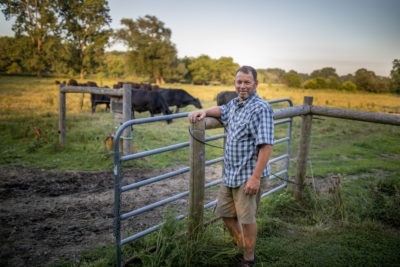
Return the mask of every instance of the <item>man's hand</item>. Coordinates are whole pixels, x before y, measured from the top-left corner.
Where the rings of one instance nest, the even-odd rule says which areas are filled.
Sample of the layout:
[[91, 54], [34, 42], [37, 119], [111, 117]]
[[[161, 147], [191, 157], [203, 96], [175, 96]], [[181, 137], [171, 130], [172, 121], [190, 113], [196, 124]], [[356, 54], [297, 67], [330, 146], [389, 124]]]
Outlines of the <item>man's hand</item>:
[[254, 177], [256, 176], [251, 176], [246, 183], [244, 190], [245, 190], [245, 194], [253, 195], [257, 194], [259, 189], [260, 189], [260, 178]]
[[190, 113], [188, 117], [190, 122], [193, 123], [197, 121], [199, 121], [205, 118], [206, 116], [206, 112], [203, 110], [199, 110], [201, 111], [197, 111]]

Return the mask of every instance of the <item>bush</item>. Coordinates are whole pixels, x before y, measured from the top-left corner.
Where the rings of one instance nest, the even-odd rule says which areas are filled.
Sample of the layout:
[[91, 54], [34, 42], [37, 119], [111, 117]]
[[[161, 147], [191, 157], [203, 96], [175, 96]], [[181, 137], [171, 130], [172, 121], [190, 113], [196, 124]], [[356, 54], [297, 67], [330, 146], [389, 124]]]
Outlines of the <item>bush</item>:
[[343, 83], [341, 88], [346, 91], [355, 91], [357, 90], [357, 86], [352, 82], [351, 81], [347, 81]]
[[318, 89], [318, 85], [315, 79], [310, 79], [308, 80], [303, 83], [303, 87], [306, 89]]

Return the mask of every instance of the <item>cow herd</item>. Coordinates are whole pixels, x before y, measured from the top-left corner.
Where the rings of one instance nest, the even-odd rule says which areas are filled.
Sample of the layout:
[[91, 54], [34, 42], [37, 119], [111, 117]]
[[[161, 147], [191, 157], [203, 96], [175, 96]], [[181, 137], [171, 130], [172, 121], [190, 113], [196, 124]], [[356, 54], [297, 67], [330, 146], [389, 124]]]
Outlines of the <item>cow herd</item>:
[[[161, 113], [165, 115], [172, 114], [170, 107], [175, 107], [175, 113], [179, 113], [179, 109], [191, 105], [195, 106], [197, 108], [201, 109], [202, 107], [201, 103], [198, 98], [195, 98], [183, 89], [162, 88], [156, 85], [141, 83], [123, 82], [119, 82], [113, 85], [113, 89], [118, 89], [122, 88], [124, 84], [130, 84], [132, 89], [132, 114], [134, 118], [134, 111], [141, 113], [148, 111], [153, 116]], [[106, 104], [106, 110], [110, 110], [110, 96], [102, 94], [91, 94], [91, 109], [94, 114], [97, 105], [102, 104]], [[221, 105], [226, 103], [237, 96], [236, 92], [232, 91], [222, 91], [217, 96], [217, 105]], [[69, 83], [63, 82], [70, 86], [98, 87], [95, 82], [89, 81], [87, 83], [81, 84], [72, 79], [67, 82]], [[170, 123], [171, 119], [166, 122]], [[109, 88], [108, 86], [104, 86], [105, 88]]]

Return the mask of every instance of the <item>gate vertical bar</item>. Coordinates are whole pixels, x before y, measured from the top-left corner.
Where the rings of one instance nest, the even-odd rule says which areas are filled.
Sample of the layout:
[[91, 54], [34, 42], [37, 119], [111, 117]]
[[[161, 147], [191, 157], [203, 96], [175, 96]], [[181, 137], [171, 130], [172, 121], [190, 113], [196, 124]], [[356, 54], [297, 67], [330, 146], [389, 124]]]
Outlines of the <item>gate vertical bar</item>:
[[62, 84], [60, 84], [59, 91], [59, 128], [58, 132], [59, 136], [59, 143], [61, 147], [64, 147], [65, 146], [66, 138], [66, 93], [62, 91], [62, 88], [65, 86]]
[[190, 141], [190, 178], [189, 201], [189, 227], [188, 225], [189, 240], [197, 239], [198, 235], [201, 233], [203, 226], [204, 200], [205, 168], [205, 146], [204, 142], [205, 136], [205, 120], [202, 120], [195, 123], [191, 123], [189, 127], [190, 127], [191, 136]]
[[121, 166], [119, 148], [119, 140], [120, 136], [117, 134], [114, 140], [114, 234], [116, 241], [116, 266], [119, 267], [121, 266], [122, 257], [121, 256], [121, 220], [120, 216], [121, 202], [121, 177], [122, 179], [121, 170]]
[[[290, 159], [291, 148], [292, 134], [293, 122], [293, 118], [290, 118], [290, 120], [287, 131], [287, 135], [289, 138], [289, 140], [287, 142], [286, 152], [288, 156], [285, 164], [287, 172], [286, 171], [285, 179], [288, 180], [289, 178]], [[293, 103], [290, 99], [289, 104], [291, 108], [293, 105]]]
[[[308, 113], [307, 115], [303, 115], [302, 118], [300, 138], [299, 143], [299, 147], [297, 161], [295, 181], [294, 190], [294, 196], [297, 201], [302, 200], [303, 194], [303, 186], [306, 174], [308, 157], [309, 152], [309, 148], [311, 136], [312, 114]], [[305, 96], [303, 101], [303, 105], [308, 108], [312, 105], [313, 101], [313, 97], [309, 96]]]

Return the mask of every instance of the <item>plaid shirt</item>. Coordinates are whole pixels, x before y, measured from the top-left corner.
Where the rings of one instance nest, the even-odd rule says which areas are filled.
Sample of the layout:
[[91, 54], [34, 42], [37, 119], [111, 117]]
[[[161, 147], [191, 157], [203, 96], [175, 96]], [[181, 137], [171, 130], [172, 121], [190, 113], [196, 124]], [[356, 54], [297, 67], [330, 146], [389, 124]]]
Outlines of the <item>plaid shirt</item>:
[[[238, 106], [238, 98], [234, 99], [225, 105], [220, 106], [221, 114], [221, 119], [224, 124], [228, 124], [228, 131], [224, 153], [224, 171], [222, 180], [224, 184], [229, 187], [237, 187], [246, 182], [253, 173], [258, 157], [258, 146], [264, 144], [273, 144], [274, 140], [274, 128], [273, 111], [267, 102], [254, 93], [244, 102], [242, 106]], [[262, 174], [262, 177], [268, 176], [270, 172], [268, 164]]]

